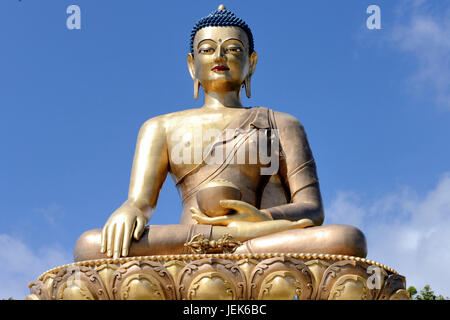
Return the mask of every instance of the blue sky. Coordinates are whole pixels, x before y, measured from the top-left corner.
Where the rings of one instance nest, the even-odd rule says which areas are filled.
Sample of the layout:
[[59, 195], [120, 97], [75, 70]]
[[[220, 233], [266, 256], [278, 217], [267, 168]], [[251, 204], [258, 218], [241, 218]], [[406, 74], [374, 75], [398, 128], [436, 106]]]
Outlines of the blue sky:
[[[304, 124], [316, 160], [326, 212], [326, 223], [356, 224], [368, 235], [369, 258], [391, 266], [407, 277], [408, 285], [422, 286], [428, 282], [437, 292], [450, 296], [450, 278], [445, 273], [445, 265], [450, 263], [448, 227], [450, 223], [450, 3], [443, 1], [404, 0], [390, 1], [228, 1], [223, 3], [251, 26], [259, 61], [252, 82], [252, 98], [242, 101], [246, 106], [265, 106], [294, 115]], [[74, 242], [83, 231], [103, 226], [109, 216], [127, 197], [129, 178], [137, 134], [143, 121], [158, 115], [201, 106], [203, 98], [192, 100], [192, 83], [186, 65], [190, 31], [195, 21], [216, 9], [220, 0], [172, 1], [3, 0], [0, 4], [0, 200], [0, 275], [0, 298], [11, 296], [22, 298], [28, 291], [26, 284], [48, 269], [71, 261]], [[173, 182], [169, 177], [163, 189], [151, 224], [177, 224], [181, 206]], [[81, 30], [68, 30], [66, 9], [71, 3], [81, 7]], [[381, 30], [368, 30], [366, 9], [371, 3], [381, 7]]]

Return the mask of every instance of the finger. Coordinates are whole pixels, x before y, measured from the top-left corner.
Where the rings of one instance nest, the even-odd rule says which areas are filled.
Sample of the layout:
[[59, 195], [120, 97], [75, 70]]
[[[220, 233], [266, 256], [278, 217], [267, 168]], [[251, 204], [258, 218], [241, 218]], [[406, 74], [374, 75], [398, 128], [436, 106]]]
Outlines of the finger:
[[243, 201], [235, 200], [221, 200], [220, 203], [221, 206], [225, 208], [237, 210], [235, 211], [239, 212], [244, 212], [251, 211], [255, 208], [253, 206]]
[[194, 213], [193, 215], [192, 213], [192, 218], [196, 220], [198, 223], [203, 224], [209, 224], [211, 218], [205, 216], [200, 214]]
[[133, 224], [127, 223], [125, 223], [124, 230], [123, 242], [122, 251], [122, 256], [127, 256], [131, 243], [132, 235], [133, 237], [132, 231], [133, 229], [136, 225], [136, 220], [135, 220], [131, 223]]
[[192, 213], [202, 218], [208, 219], [210, 217], [205, 214], [199, 209], [192, 207], [190, 210]]
[[116, 227], [116, 229], [114, 243], [114, 256], [113, 254], [114, 259], [116, 259], [120, 258], [122, 244], [123, 240], [124, 224], [125, 223], [123, 223]]
[[206, 218], [206, 215], [197, 208], [193, 207], [191, 207], [190, 210], [191, 213], [196, 214], [200, 216], [205, 216]]
[[142, 235], [144, 231], [145, 225], [145, 219], [142, 217], [137, 217], [137, 221], [136, 226], [134, 232], [134, 238], [137, 240], [139, 240]]
[[112, 257], [113, 253], [114, 238], [115, 228], [115, 223], [108, 227], [107, 236], [107, 249], [106, 247], [108, 257]]
[[109, 227], [105, 226], [104, 227], [102, 230], [101, 241], [101, 253], [105, 253], [106, 251], [107, 228]]
[[227, 225], [229, 222], [230, 218], [227, 216], [210, 217], [203, 215], [201, 216], [197, 214], [193, 214], [192, 217], [193, 218], [199, 222], [201, 224], [220, 225]]
[[306, 219], [301, 219], [297, 221], [297, 225], [302, 226], [300, 227], [306, 228], [304, 227], [314, 226], [314, 224], [312, 220], [310, 219], [304, 218]]
[[213, 221], [214, 221], [212, 217], [210, 217], [197, 208], [192, 207], [190, 210], [193, 214], [192, 217], [201, 223], [209, 223]]

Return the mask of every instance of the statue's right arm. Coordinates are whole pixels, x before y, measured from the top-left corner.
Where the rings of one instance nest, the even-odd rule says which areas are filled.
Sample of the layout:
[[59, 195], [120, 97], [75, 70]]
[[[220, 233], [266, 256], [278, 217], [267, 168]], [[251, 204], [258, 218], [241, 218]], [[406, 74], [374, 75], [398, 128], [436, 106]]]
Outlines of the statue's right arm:
[[160, 191], [168, 172], [168, 158], [166, 134], [164, 122], [161, 117], [157, 117], [151, 119], [144, 123], [139, 132], [136, 147], [131, 175], [128, 198], [110, 217], [107, 221], [102, 231], [101, 252], [106, 253], [108, 257], [119, 258], [121, 255], [127, 257], [132, 238], [139, 240], [152, 214], [157, 202]]

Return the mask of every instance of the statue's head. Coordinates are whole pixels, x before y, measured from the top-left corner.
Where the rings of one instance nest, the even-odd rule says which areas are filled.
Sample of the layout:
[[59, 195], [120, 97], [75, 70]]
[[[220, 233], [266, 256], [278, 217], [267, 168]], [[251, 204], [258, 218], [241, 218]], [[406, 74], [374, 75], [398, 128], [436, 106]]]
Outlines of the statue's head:
[[240, 88], [244, 85], [246, 89], [246, 94], [250, 99], [250, 78], [254, 72], [257, 60], [257, 55], [254, 49], [253, 36], [249, 27], [243, 20], [237, 17], [230, 10], [229, 12], [222, 4], [218, 9], [207, 16], [201, 19], [195, 24], [191, 33], [190, 46], [190, 52], [188, 55], [188, 65], [190, 73], [194, 81], [194, 98], [198, 98], [198, 92], [200, 85], [208, 92], [215, 92], [240, 91]]

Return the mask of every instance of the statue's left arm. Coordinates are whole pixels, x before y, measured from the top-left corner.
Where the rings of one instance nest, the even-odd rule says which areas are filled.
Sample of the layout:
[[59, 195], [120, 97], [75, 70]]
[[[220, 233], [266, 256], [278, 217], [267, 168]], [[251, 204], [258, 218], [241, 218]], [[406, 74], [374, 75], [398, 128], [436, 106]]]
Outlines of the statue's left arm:
[[322, 225], [324, 218], [324, 214], [315, 162], [307, 138], [304, 128], [296, 118], [288, 114], [276, 112], [274, 116], [280, 143], [279, 174], [285, 186], [289, 191], [290, 203], [265, 209], [260, 211], [269, 213], [273, 220], [283, 219], [294, 221], [302, 219], [309, 219], [313, 221], [314, 225]]
[[[234, 210], [235, 214], [213, 217], [209, 217], [203, 214], [196, 208], [191, 208], [192, 218], [203, 224], [211, 224], [217, 226], [227, 226], [236, 221], [257, 223], [276, 219], [278, 223], [264, 223], [264, 233], [269, 234], [287, 228], [299, 228], [312, 225], [322, 225], [324, 218], [324, 214], [315, 164], [304, 129], [298, 120], [287, 114], [276, 113], [279, 140], [281, 148], [278, 173], [290, 193], [290, 203], [261, 210], [245, 202], [236, 200], [221, 200], [221, 206]], [[247, 230], [247, 225], [242, 225], [243, 229]]]

